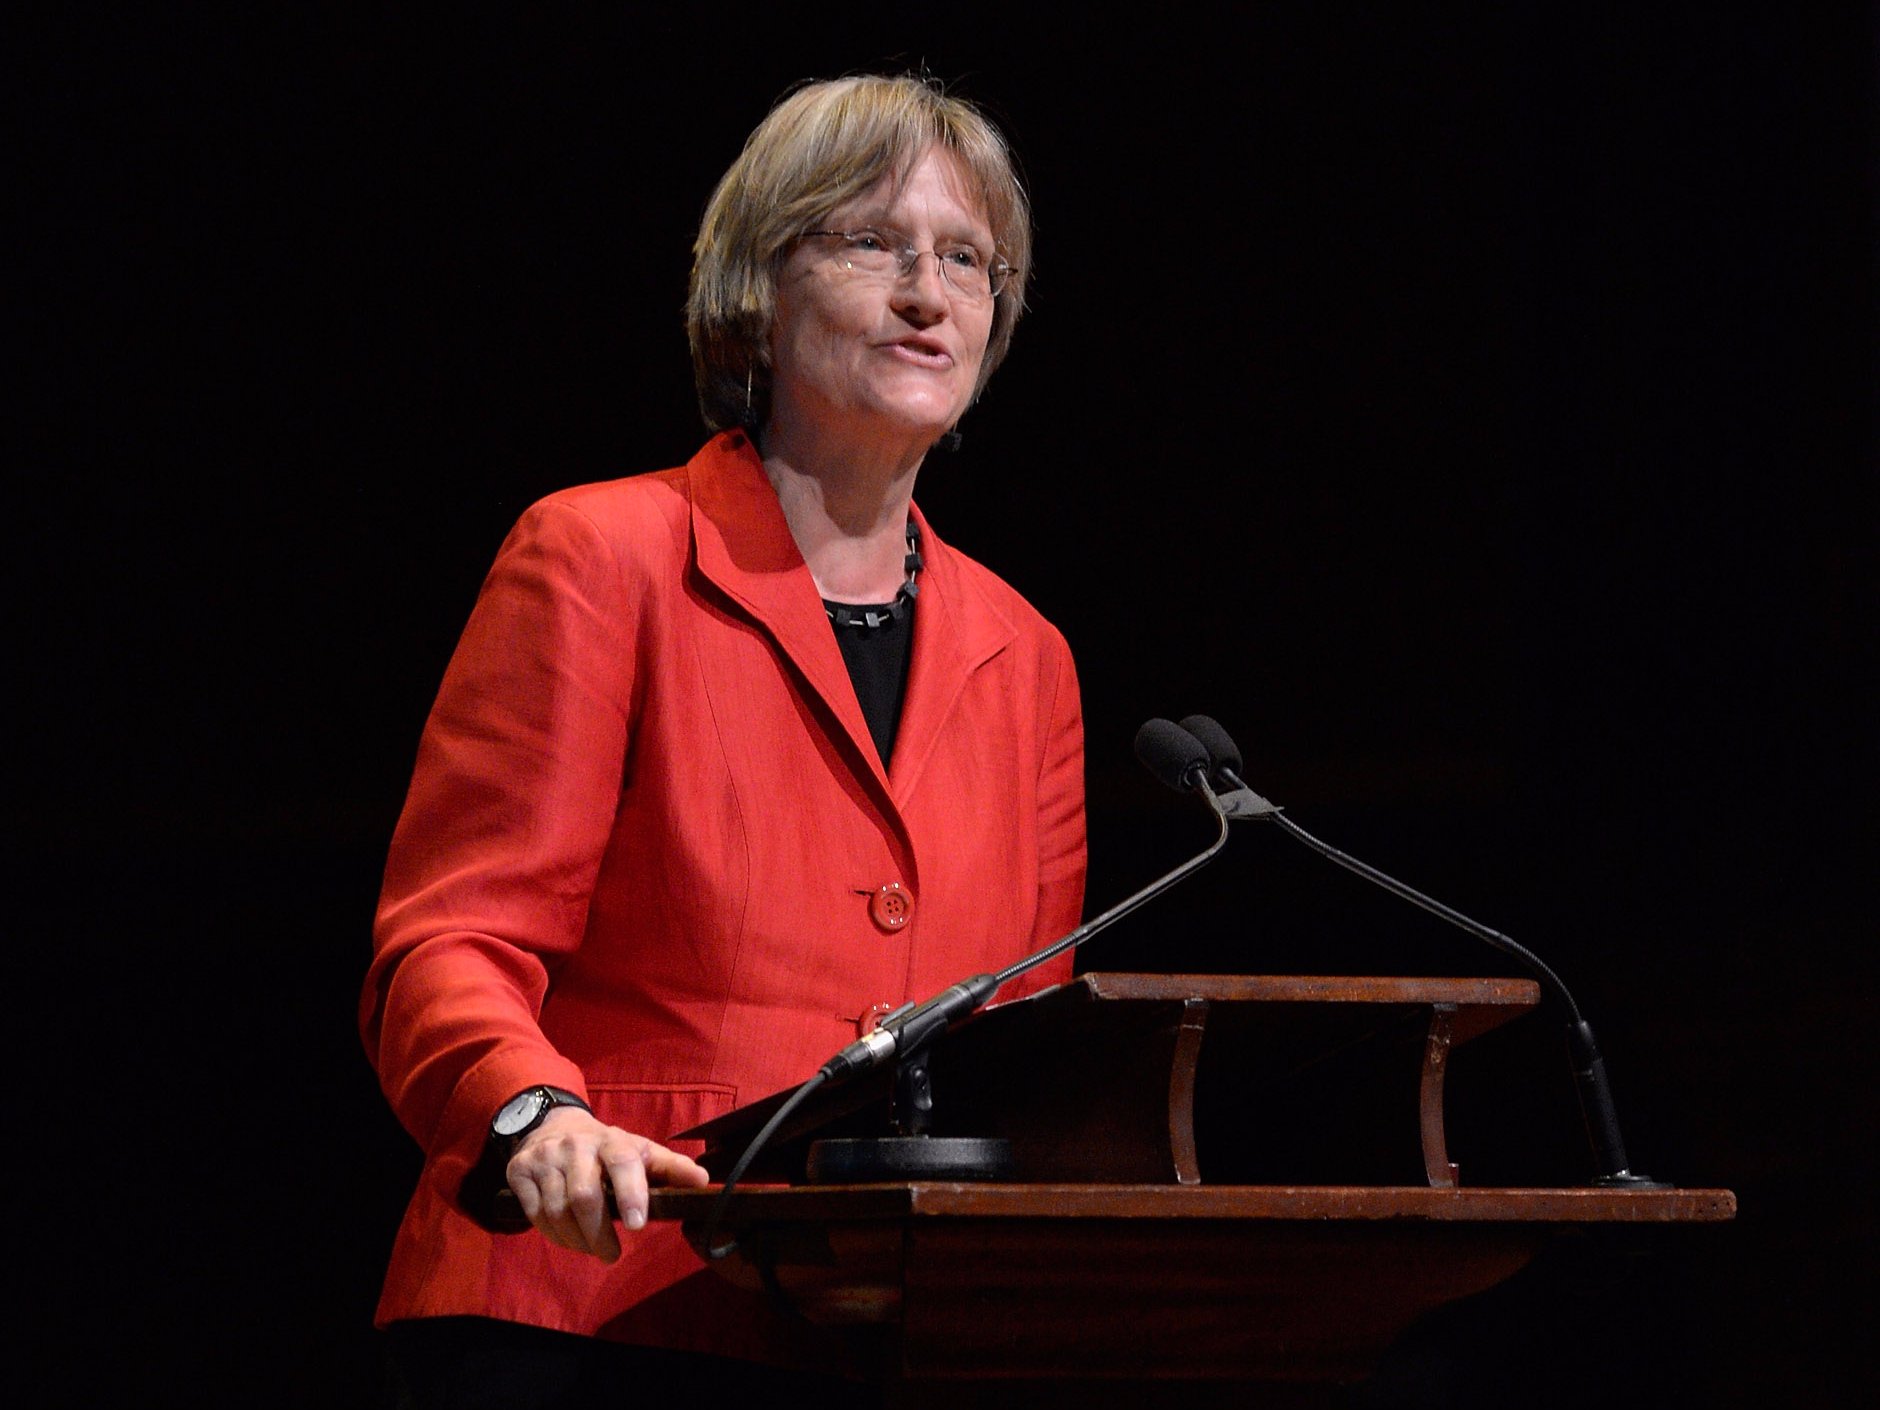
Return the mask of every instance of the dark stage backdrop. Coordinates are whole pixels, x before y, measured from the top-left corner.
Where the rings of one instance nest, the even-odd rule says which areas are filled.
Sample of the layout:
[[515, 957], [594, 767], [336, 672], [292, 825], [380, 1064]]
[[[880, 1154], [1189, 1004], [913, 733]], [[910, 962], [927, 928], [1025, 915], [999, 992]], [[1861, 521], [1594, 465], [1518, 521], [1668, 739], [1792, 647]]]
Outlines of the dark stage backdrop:
[[[75, 21], [14, 48], [17, 185], [30, 242], [12, 303], [13, 693], [25, 697], [4, 808], [16, 879], [17, 1192], [38, 1266], [37, 1326], [71, 1376], [176, 1386], [199, 1403], [366, 1405], [379, 1375], [368, 1315], [417, 1155], [380, 1103], [352, 1026], [378, 872], [426, 707], [484, 570], [512, 518], [551, 489], [676, 464], [701, 440], [680, 319], [691, 227], [742, 137], [794, 79], [924, 64], [1003, 122], [1025, 163], [1040, 228], [1033, 305], [958, 454], [931, 460], [919, 496], [942, 533], [1007, 576], [1065, 630], [1080, 658], [1088, 720], [1093, 912], [1204, 843], [1208, 821], [1133, 764], [1130, 737], [1147, 716], [1213, 713], [1240, 737], [1251, 779], [1311, 830], [1516, 936], [1552, 960], [1601, 1030], [1637, 1165], [1674, 1182], [1735, 1188], [1741, 1220], [1633, 1259], [1574, 1245], [1414, 1337], [1364, 1404], [1864, 1403], [1874, 1250], [1870, 702], [1860, 667], [1872, 623], [1874, 27], [1861, 8], [1723, 19], [1703, 7], [1298, 5], [1026, 21], [933, 11], [897, 27], [816, 9], [680, 20], [651, 7], [571, 6], [523, 17], [154, 12]], [[1086, 969], [1508, 975], [1508, 961], [1258, 829], [1182, 890], [1092, 945]], [[1470, 1048], [1456, 1067], [1452, 1137], [1468, 1182], [1576, 1183], [1588, 1172], [1555, 1024], [1535, 1018]]]

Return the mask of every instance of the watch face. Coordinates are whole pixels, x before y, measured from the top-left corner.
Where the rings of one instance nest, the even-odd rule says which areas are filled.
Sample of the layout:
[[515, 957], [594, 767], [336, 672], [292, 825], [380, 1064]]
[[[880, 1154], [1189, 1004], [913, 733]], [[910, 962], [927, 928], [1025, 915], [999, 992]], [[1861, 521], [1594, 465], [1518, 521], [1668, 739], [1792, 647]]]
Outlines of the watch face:
[[539, 1089], [533, 1089], [519, 1095], [504, 1105], [492, 1122], [492, 1130], [498, 1137], [510, 1137], [525, 1131], [537, 1117], [544, 1105], [547, 1096]]

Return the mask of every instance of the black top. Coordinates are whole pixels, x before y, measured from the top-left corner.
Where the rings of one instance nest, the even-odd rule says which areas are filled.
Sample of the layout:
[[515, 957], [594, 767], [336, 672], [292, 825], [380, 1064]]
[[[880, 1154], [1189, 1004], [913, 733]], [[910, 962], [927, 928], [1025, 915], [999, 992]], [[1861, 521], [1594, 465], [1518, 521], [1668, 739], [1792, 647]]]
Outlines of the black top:
[[908, 598], [892, 613], [888, 605], [872, 606], [825, 603], [860, 706], [884, 769], [888, 768], [905, 691], [910, 655], [913, 601]]

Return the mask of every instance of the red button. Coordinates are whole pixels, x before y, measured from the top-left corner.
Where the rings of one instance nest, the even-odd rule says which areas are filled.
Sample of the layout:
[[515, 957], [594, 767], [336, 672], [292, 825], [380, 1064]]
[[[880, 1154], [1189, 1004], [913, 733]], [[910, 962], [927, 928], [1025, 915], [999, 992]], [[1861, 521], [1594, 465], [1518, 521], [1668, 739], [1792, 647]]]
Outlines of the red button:
[[898, 882], [890, 882], [878, 888], [870, 898], [870, 914], [875, 923], [885, 931], [893, 932], [903, 928], [911, 917], [913, 898]]
[[895, 1005], [885, 1002], [877, 1002], [857, 1018], [858, 1036], [865, 1037], [872, 1033], [879, 1027], [881, 1020], [895, 1009]]

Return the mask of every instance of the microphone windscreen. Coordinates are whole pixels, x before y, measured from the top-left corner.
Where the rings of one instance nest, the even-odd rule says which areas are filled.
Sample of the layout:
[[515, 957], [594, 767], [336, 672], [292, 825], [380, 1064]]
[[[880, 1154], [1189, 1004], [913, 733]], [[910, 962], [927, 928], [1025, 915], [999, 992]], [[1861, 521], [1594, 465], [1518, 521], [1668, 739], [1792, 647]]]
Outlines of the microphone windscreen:
[[1137, 732], [1134, 746], [1137, 757], [1159, 780], [1172, 789], [1185, 792], [1191, 787], [1191, 781], [1197, 771], [1205, 773], [1209, 766], [1207, 748], [1188, 731], [1166, 719], [1156, 718], [1144, 723]]
[[1202, 715], [1190, 715], [1181, 721], [1180, 727], [1194, 737], [1206, 749], [1213, 770], [1226, 770], [1236, 774], [1241, 771], [1243, 760], [1237, 746], [1222, 726], [1210, 717]]

